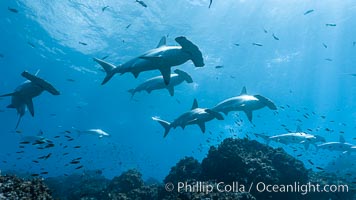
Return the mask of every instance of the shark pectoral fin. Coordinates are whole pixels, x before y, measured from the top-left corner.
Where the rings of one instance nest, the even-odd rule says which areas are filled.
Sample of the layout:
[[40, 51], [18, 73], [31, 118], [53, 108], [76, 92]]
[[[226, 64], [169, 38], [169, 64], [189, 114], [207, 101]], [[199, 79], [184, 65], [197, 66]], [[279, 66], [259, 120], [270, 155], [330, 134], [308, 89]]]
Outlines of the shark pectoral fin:
[[32, 116], [34, 116], [34, 107], [32, 99], [28, 99], [26, 102], [27, 107]]
[[10, 93], [2, 95], [0, 97], [12, 96], [16, 94], [16, 92], [12, 92], [14, 93]]
[[224, 117], [219, 113], [210, 109], [205, 109], [206, 112], [212, 115], [217, 119], [220, 120], [224, 120]]
[[169, 85], [167, 88], [167, 89], [172, 97], [173, 95], [174, 97], [174, 86]]
[[198, 103], [196, 99], [194, 99], [193, 104], [191, 110], [198, 108]]
[[200, 128], [203, 133], [205, 133], [206, 127], [205, 128], [205, 123], [203, 122], [199, 123], [196, 124], [200, 127]]
[[244, 110], [245, 113], [249, 121], [252, 122], [252, 111], [248, 110]]
[[264, 97], [260, 95], [254, 95], [254, 97], [258, 99], [260, 101], [266, 106], [272, 110], [277, 110], [277, 108], [275, 104], [270, 100], [269, 99]]
[[156, 48], [160, 48], [159, 47], [167, 45], [166, 44], [166, 38], [164, 35], [159, 42]]
[[24, 108], [23, 106], [20, 112], [18, 111], [19, 118], [18, 119], [15, 129], [17, 129], [19, 125], [24, 114]]
[[165, 85], [168, 85], [170, 81], [171, 73], [171, 67], [163, 67], [159, 69], [163, 77]]
[[240, 94], [240, 95], [244, 95], [248, 93], [247, 92], [245, 85], [242, 89], [241, 93]]
[[305, 141], [303, 141], [303, 144], [306, 150], [308, 150], [308, 149], [310, 145], [310, 143]]

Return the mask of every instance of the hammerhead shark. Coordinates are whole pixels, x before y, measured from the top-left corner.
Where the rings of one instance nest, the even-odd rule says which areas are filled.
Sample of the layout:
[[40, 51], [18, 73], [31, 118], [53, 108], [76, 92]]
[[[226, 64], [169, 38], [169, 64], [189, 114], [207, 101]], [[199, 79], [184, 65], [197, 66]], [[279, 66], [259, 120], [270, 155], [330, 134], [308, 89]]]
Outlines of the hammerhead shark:
[[21, 119], [25, 113], [26, 106], [27, 108], [33, 117], [34, 115], [34, 111], [33, 98], [40, 95], [43, 91], [47, 91], [53, 95], [58, 95], [61, 93], [56, 89], [48, 82], [42, 79], [35, 75], [30, 74], [26, 71], [25, 71], [20, 74], [25, 78], [29, 80], [26, 81], [16, 88], [14, 92], [2, 95], [0, 97], [10, 96], [12, 97], [11, 102], [12, 103], [6, 107], [8, 108], [12, 108], [16, 109], [19, 116], [19, 117], [18, 121], [16, 125], [16, 129], [17, 129], [21, 120]]

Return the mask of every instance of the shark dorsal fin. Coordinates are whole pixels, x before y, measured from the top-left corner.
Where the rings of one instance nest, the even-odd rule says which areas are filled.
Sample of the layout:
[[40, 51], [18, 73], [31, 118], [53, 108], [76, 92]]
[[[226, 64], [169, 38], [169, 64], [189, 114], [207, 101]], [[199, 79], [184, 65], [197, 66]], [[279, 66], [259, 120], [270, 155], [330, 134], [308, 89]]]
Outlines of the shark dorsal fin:
[[341, 135], [340, 134], [339, 141], [339, 142], [344, 143], [346, 142], [343, 136]]
[[193, 104], [191, 110], [198, 108], [198, 103], [196, 99], [194, 99]]
[[242, 90], [240, 95], [244, 95], [248, 93], [247, 92], [245, 85], [242, 89]]
[[301, 126], [299, 125], [297, 125], [296, 130], [296, 132], [302, 132]]
[[159, 42], [157, 46], [157, 48], [162, 47], [160, 46], [165, 46], [166, 44], [166, 38], [164, 35]]

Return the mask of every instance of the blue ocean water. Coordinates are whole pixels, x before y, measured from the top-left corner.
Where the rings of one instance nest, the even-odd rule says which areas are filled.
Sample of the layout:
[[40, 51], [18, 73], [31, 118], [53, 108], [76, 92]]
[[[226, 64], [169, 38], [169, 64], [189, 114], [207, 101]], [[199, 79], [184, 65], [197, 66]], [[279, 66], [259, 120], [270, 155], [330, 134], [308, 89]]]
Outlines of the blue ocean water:
[[[0, 94], [10, 93], [25, 80], [20, 74], [25, 70], [34, 73], [50, 82], [61, 92], [61, 96], [53, 96], [46, 92], [34, 99], [35, 117], [25, 114], [18, 129], [14, 129], [18, 118], [15, 110], [5, 108], [10, 102], [10, 97], [1, 97], [0, 102], [1, 139], [0, 144], [0, 170], [13, 170], [30, 174], [48, 171], [47, 177], [56, 176], [89, 170], [101, 169], [106, 177], [113, 177], [130, 168], [138, 168], [145, 178], [153, 177], [161, 181], [177, 161], [185, 156], [191, 156], [202, 160], [211, 145], [215, 145], [228, 137], [257, 139], [253, 133], [263, 133], [270, 135], [287, 133], [283, 125], [293, 132], [298, 125], [306, 132], [323, 136], [328, 141], [338, 141], [340, 134], [350, 143], [354, 142], [356, 106], [355, 62], [356, 3], [351, 0], [338, 1], [332, 0], [320, 1], [292, 0], [288, 1], [274, 0], [261, 1], [235, 0], [213, 1], [210, 10], [208, 0], [145, 1], [147, 8], [134, 1], [62, 1], [2, 0], [0, 4], [0, 31]], [[168, 45], [177, 45], [173, 38], [184, 35], [200, 47], [206, 65], [202, 68], [195, 68], [191, 61], [177, 67], [187, 72], [193, 77], [194, 83], [183, 83], [176, 88], [174, 98], [165, 90], [137, 93], [132, 100], [129, 90], [148, 78], [159, 75], [159, 71], [143, 72], [136, 80], [131, 74], [115, 75], [111, 81], [102, 87], [101, 82], [105, 75], [92, 57], [108, 57], [104, 60], [118, 65], [156, 46], [162, 36], [167, 36]], [[260, 94], [269, 98], [278, 106], [277, 113], [266, 108], [254, 112], [253, 124], [242, 112], [231, 113], [222, 121], [213, 120], [207, 123], [207, 131], [203, 135], [198, 126], [188, 126], [183, 130], [179, 128], [170, 131], [167, 137], [163, 139], [163, 128], [150, 118], [155, 117], [171, 121], [190, 108], [195, 97], [201, 106], [208, 108], [227, 98], [239, 95], [245, 85], [249, 94]], [[297, 152], [285, 145], [271, 143], [273, 147], [283, 146], [286, 151], [304, 161], [307, 167], [317, 171], [316, 166], [325, 167], [340, 156], [340, 152], [318, 151], [313, 147], [306, 151], [300, 148]], [[56, 147], [39, 150], [34, 147], [19, 148], [19, 142], [26, 136], [34, 136], [42, 131], [44, 136], [54, 141]], [[72, 127], [82, 130], [97, 128], [110, 133], [111, 137], [99, 138], [94, 135], [78, 135]], [[78, 169], [68, 163], [79, 156], [84, 168]], [[32, 162], [39, 157], [51, 153], [51, 157], [38, 163]], [[66, 133], [75, 140], [69, 142]], [[307, 160], [312, 160], [315, 165], [311, 165]], [[12, 12], [9, 8], [15, 9], [19, 12]]]

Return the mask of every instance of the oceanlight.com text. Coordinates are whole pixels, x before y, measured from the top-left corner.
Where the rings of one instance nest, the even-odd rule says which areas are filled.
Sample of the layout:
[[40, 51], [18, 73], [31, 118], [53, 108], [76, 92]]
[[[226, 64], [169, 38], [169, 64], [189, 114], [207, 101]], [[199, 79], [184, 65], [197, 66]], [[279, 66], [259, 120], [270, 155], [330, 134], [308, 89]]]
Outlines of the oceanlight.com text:
[[273, 193], [299, 193], [303, 195], [310, 193], [323, 193], [321, 192], [331, 193], [348, 192], [349, 190], [348, 185], [323, 185], [310, 183], [302, 184], [298, 182], [294, 182], [293, 184], [285, 184], [287, 185], [279, 184], [266, 184], [262, 182], [258, 182], [256, 183], [252, 182], [249, 184], [241, 184], [238, 182], [227, 183], [223, 182], [217, 182], [215, 183], [198, 181], [193, 183], [183, 182], [179, 182], [175, 184], [171, 183], [167, 183], [165, 186], [165, 189], [170, 192], [175, 191], [179, 192], [198, 193], [204, 193], [221, 192], [219, 193], [226, 192], [228, 193], [233, 192], [257, 192], [264, 193], [262, 192]]

